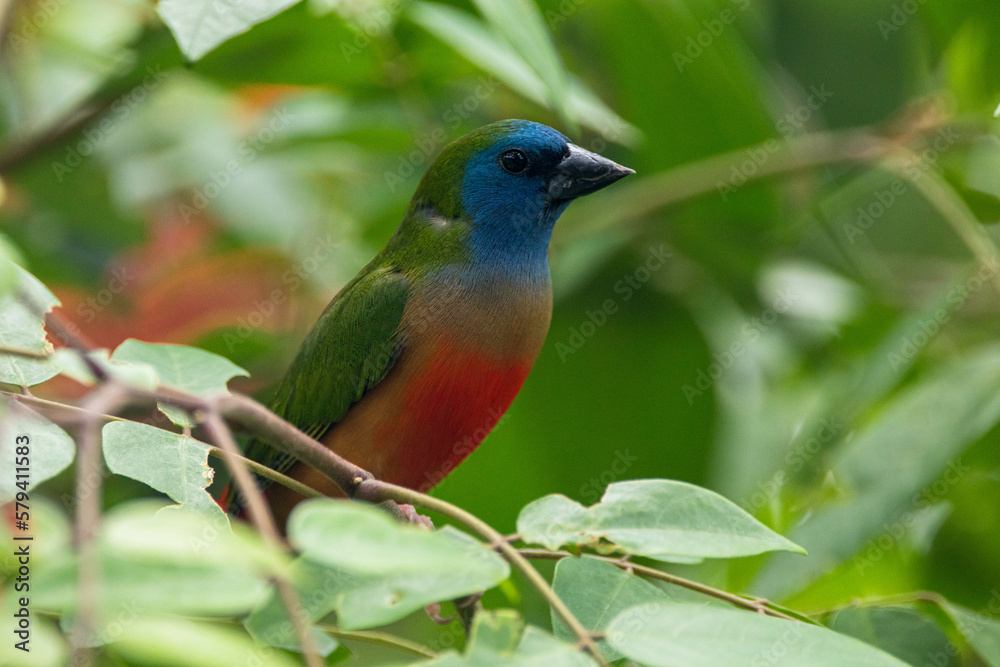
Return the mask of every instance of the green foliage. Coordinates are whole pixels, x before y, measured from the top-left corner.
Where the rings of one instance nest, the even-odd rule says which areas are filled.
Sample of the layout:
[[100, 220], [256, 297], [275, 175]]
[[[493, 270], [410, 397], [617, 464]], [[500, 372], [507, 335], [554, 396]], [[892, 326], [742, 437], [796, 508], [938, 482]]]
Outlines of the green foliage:
[[801, 548], [772, 531], [724, 497], [690, 484], [663, 480], [641, 480], [609, 484], [601, 501], [588, 509], [564, 496], [549, 496], [528, 504], [518, 517], [518, 531], [525, 541], [556, 549], [567, 544], [592, 548], [601, 553], [621, 552], [672, 562], [691, 562], [706, 558], [726, 558], [754, 555], [768, 551], [783, 550], [805, 553]]
[[[303, 505], [287, 528], [292, 553], [277, 553], [242, 521], [229, 521], [211, 499], [207, 435], [195, 414], [146, 404], [121, 405], [102, 431], [103, 467], [77, 492], [72, 437], [81, 434], [80, 395], [100, 384], [85, 361], [41, 328], [49, 310], [96, 346], [89, 359], [126, 388], [170, 387], [208, 399], [238, 387], [265, 400], [321, 307], [386, 243], [432, 156], [465, 131], [507, 116], [538, 120], [638, 171], [626, 181], [570, 208], [556, 229], [550, 254], [556, 299], [549, 339], [516, 403], [488, 439], [433, 494], [530, 543], [574, 551], [554, 566], [553, 593], [599, 641], [607, 658], [649, 665], [1000, 665], [1000, 514], [999, 186], [1000, 27], [994, 2], [815, 1], [317, 0], [194, 1], [78, 0], [11, 4], [0, 20], [0, 477], [15, 468], [14, 437], [31, 436], [32, 654], [0, 644], [0, 664], [66, 665], [77, 606], [78, 554], [71, 537], [78, 502], [103, 501], [96, 545], [100, 584], [96, 633], [82, 643], [100, 647], [99, 665], [302, 664], [298, 639], [272, 580], [284, 574], [301, 597], [308, 629], [327, 665], [592, 665], [560, 613], [478, 534], [453, 516], [435, 515], [435, 532], [397, 525], [374, 509], [330, 500]], [[593, 556], [611, 553], [731, 593], [766, 595], [779, 604], [749, 603], [802, 620], [798, 624], [754, 613]], [[428, 621], [420, 607], [485, 589], [472, 634]], [[15, 526], [0, 520], [0, 617], [12, 619], [16, 597]], [[21, 491], [1, 478], [0, 503]]]

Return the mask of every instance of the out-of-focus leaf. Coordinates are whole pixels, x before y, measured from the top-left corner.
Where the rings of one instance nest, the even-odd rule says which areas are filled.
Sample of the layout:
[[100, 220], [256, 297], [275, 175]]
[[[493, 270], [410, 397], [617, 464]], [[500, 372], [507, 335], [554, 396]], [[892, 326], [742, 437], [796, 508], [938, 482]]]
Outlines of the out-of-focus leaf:
[[957, 664], [956, 657], [946, 634], [934, 620], [912, 608], [899, 606], [886, 607], [852, 607], [835, 612], [826, 624], [831, 629], [877, 647], [911, 665], [924, 665], [933, 655], [935, 667], [952, 667]]
[[595, 663], [572, 645], [559, 640], [532, 626], [524, 627], [524, 623], [514, 610], [481, 611], [475, 618], [468, 647], [465, 655], [446, 654], [436, 659], [419, 663], [423, 667], [589, 667]]
[[[71, 437], [63, 430], [42, 416], [21, 405], [6, 405], [0, 401], [0, 467], [8, 476], [6, 483], [0, 485], [0, 506], [11, 500], [21, 489], [14, 484], [22, 479], [14, 477], [18, 467], [28, 469], [27, 490], [33, 489], [37, 484], [53, 477], [68, 467], [74, 458], [76, 447]], [[27, 447], [28, 455], [22, 456], [17, 454], [18, 447]], [[19, 464], [18, 459], [24, 459]]]
[[[603, 633], [608, 623], [620, 613], [639, 604], [670, 601], [671, 597], [666, 591], [641, 578], [603, 561], [584, 556], [580, 558], [564, 558], [557, 564], [553, 581], [554, 590], [585, 628], [596, 633]], [[561, 639], [573, 642], [577, 638], [553, 611], [552, 622], [554, 634]], [[599, 646], [608, 660], [616, 660], [624, 656], [602, 641]]]
[[546, 100], [549, 106], [557, 110], [571, 126], [576, 120], [567, 104], [568, 86], [566, 72], [543, 18], [534, 0], [474, 0], [476, 5], [497, 33], [520, 55], [522, 60], [532, 68], [547, 88]]
[[[832, 478], [851, 491], [850, 499], [825, 506], [792, 531], [790, 537], [809, 551], [808, 559], [792, 559], [778, 553], [762, 570], [754, 590], [767, 597], [781, 599], [809, 584], [862, 549], [865, 543], [920, 508], [919, 495], [950, 465], [958, 475], [964, 474], [960, 453], [995, 425], [1000, 415], [1000, 348], [991, 345], [948, 365], [892, 400], [874, 421], [841, 450], [832, 464]], [[892, 354], [908, 358], [910, 341], [902, 340]], [[898, 526], [901, 535], [906, 533], [903, 526]], [[857, 566], [864, 568], [863, 558]]]
[[753, 665], [764, 664], [776, 667], [905, 667], [906, 663], [869, 645], [818, 626], [782, 620], [748, 612], [703, 605], [658, 603], [634, 607], [617, 616], [608, 627], [607, 636], [611, 645], [628, 657], [649, 667], [718, 667], [722, 665]]
[[666, 561], [687, 562], [704, 558], [727, 558], [752, 555], [775, 550], [784, 550], [804, 553], [801, 548], [766, 527], [733, 503], [718, 494], [687, 483], [667, 480], [638, 480], [610, 484], [600, 502], [588, 508], [562, 495], [546, 496], [526, 506], [518, 516], [517, 527], [525, 541], [556, 549], [566, 544], [593, 548], [605, 552], [621, 551]]
[[272, 667], [293, 667], [301, 663], [286, 655], [272, 650], [263, 652], [259, 646], [238, 629], [193, 621], [173, 616], [165, 617], [140, 617], [124, 625], [121, 636], [108, 648], [116, 655], [128, 661], [128, 664], [169, 665], [179, 667], [214, 667], [225, 664], [254, 664]]
[[[162, 612], [212, 616], [242, 615], [250, 612], [267, 594], [267, 579], [284, 566], [280, 557], [272, 553], [250, 529], [243, 529], [234, 534], [223, 520], [210, 520], [183, 510], [163, 511], [160, 503], [138, 502], [117, 507], [106, 515], [98, 537], [101, 573], [100, 608], [102, 617], [112, 617], [130, 605], [143, 613]], [[65, 552], [61, 560], [33, 572], [33, 606], [39, 610], [70, 613], [75, 606], [77, 591], [77, 564], [72, 552]], [[99, 628], [97, 642], [109, 639]]]
[[[194, 347], [146, 343], [138, 340], [130, 339], [123, 342], [110, 357], [112, 361], [147, 364], [155, 369], [160, 383], [175, 388], [203, 397], [228, 393], [227, 384], [232, 377], [249, 375], [246, 371], [223, 357]], [[190, 426], [194, 425], [189, 416], [182, 410], [161, 404], [160, 409], [176, 424]]]
[[[43, 318], [21, 302], [19, 297], [23, 297], [35, 308], [43, 309], [45, 313], [60, 304], [57, 298], [38, 280], [22, 268], [15, 266], [14, 270], [17, 275], [16, 291], [0, 295], [0, 345], [37, 352], [52, 352], [52, 347], [46, 338], [43, 326]], [[0, 354], [0, 382], [26, 386], [38, 384], [56, 375], [59, 371], [51, 362]]]
[[245, 32], [256, 25], [295, 4], [300, 0], [246, 0], [239, 2], [228, 0], [217, 0], [209, 3], [196, 0], [162, 0], [158, 5], [158, 13], [173, 33], [183, 53], [191, 60], [196, 60], [232, 37]]
[[167, 495], [185, 508], [202, 514], [212, 520], [228, 524], [226, 515], [206, 490], [214, 475], [213, 469], [207, 465], [209, 446], [190, 437], [180, 435], [148, 425], [129, 421], [113, 421], [102, 428], [104, 454], [108, 467], [112, 472], [138, 480]]
[[[531, 66], [507, 44], [499, 40], [476, 18], [460, 10], [436, 3], [414, 2], [410, 8], [410, 17], [423, 28], [448, 44], [476, 66], [492, 74], [519, 93], [540, 104], [550, 106], [546, 85]], [[614, 112], [579, 81], [570, 81], [566, 94], [566, 108], [583, 124], [605, 135], [608, 139], [625, 144], [635, 144], [640, 136], [640, 132]]]
[[[288, 527], [289, 540], [303, 556], [297, 564], [296, 581], [303, 591], [317, 591], [304, 604], [314, 620], [335, 609], [340, 627], [354, 629], [379, 626], [395, 621], [432, 602], [450, 599], [493, 587], [509, 576], [509, 566], [499, 555], [465, 534], [448, 527], [434, 532], [399, 524], [379, 509], [345, 501], [321, 500], [301, 503], [290, 516]], [[270, 605], [256, 611], [248, 621], [248, 627], [259, 637], [285, 613], [272, 598]]]
[[[942, 608], [947, 612], [962, 634], [989, 667], [1000, 667], [1000, 620], [980, 614], [961, 606], [950, 603], [945, 603]], [[995, 595], [992, 600], [997, 600]]]

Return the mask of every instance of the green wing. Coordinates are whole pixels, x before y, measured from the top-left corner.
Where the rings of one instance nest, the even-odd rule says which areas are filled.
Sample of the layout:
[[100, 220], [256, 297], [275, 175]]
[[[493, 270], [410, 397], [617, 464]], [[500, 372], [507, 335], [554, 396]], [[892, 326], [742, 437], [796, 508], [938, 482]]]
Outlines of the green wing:
[[[379, 268], [359, 275], [337, 295], [321, 316], [305, 340], [270, 404], [271, 410], [314, 438], [319, 439], [347, 414], [347, 410], [388, 374], [401, 350], [399, 326], [410, 291], [410, 283], [404, 275], [388, 268]], [[291, 467], [295, 459], [260, 441], [251, 441], [246, 448], [246, 456], [280, 472]], [[265, 486], [268, 480], [260, 479]]]

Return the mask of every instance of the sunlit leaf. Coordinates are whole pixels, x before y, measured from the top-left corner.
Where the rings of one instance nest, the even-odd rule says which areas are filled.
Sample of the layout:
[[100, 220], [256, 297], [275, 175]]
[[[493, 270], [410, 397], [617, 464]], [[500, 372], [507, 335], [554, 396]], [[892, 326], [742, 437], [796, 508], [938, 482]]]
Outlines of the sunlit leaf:
[[553, 550], [568, 544], [609, 552], [620, 551], [666, 561], [688, 562], [705, 558], [727, 558], [752, 555], [775, 550], [802, 552], [801, 548], [766, 527], [730, 501], [712, 492], [687, 483], [665, 480], [637, 480], [610, 484], [601, 501], [589, 508], [561, 495], [546, 496], [526, 506], [518, 517], [517, 530], [527, 542], [541, 544]]

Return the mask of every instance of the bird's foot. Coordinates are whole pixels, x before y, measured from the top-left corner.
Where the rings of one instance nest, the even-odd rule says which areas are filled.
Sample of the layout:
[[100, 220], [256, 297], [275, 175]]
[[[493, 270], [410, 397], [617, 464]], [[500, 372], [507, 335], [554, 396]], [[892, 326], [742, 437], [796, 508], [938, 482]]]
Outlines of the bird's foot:
[[410, 524], [420, 526], [430, 530], [434, 530], [434, 525], [429, 517], [419, 514], [416, 510], [413, 505], [407, 504], [399, 504], [400, 509], [406, 517]]

